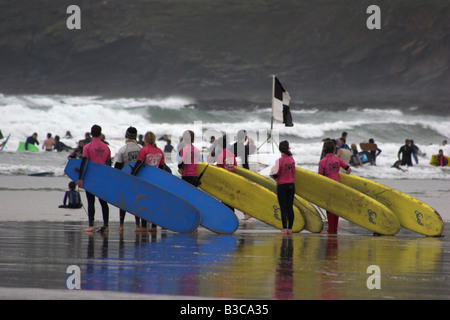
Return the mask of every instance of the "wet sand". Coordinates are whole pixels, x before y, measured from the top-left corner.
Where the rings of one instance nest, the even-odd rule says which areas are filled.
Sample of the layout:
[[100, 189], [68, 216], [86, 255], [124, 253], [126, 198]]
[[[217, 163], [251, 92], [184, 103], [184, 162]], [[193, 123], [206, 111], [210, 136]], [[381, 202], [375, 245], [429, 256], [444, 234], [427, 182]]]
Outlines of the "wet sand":
[[[164, 230], [146, 234], [135, 234], [133, 215], [127, 215], [124, 234], [118, 232], [118, 209], [111, 206], [110, 217], [110, 231], [108, 235], [88, 235], [80, 231], [88, 225], [85, 209], [59, 209], [69, 179], [59, 177], [0, 176], [0, 200], [2, 204], [0, 224], [0, 299], [222, 299], [383, 299], [421, 300], [426, 299], [450, 299], [450, 253], [448, 199], [448, 181], [419, 181], [389, 180], [382, 183], [409, 193], [437, 209], [445, 221], [444, 238], [428, 238], [403, 229], [394, 237], [375, 237], [368, 231], [341, 219], [338, 235], [313, 234], [305, 231], [288, 237], [280, 235], [278, 231], [256, 220], [240, 221], [239, 229], [232, 235], [218, 235], [200, 227], [197, 235], [183, 235]], [[79, 268], [81, 290], [70, 290], [71, 267]], [[373, 264], [379, 268], [379, 278], [367, 271]], [[101, 220], [101, 211], [98, 206], [96, 218]], [[381, 286], [370, 289], [371, 284]]]

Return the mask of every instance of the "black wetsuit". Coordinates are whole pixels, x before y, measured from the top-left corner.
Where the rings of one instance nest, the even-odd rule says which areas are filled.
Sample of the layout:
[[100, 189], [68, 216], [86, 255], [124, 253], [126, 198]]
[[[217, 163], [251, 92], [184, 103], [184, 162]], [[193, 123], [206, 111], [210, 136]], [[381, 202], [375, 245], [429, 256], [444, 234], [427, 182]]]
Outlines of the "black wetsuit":
[[25, 150], [28, 150], [28, 144], [34, 144], [32, 145], [36, 144], [39, 145], [39, 141], [36, 139], [32, 137], [34, 136], [31, 136], [27, 138], [25, 144]]
[[[81, 200], [79, 192], [74, 190], [69, 190], [71, 191], [66, 191], [65, 194], [63, 201], [63, 205], [60, 205], [59, 208], [81, 208], [82, 206]], [[68, 200], [68, 204], [66, 205], [67, 200]]]
[[414, 149], [412, 146], [405, 144], [399, 149], [398, 154], [398, 155], [402, 154], [401, 161], [401, 165], [404, 165], [413, 166], [411, 157], [414, 151]]

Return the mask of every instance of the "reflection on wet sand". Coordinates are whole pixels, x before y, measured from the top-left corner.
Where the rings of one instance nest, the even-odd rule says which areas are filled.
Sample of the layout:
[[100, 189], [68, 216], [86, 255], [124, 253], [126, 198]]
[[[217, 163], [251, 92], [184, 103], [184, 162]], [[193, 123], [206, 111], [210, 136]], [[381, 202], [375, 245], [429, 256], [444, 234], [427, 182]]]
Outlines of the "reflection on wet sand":
[[[270, 230], [254, 230], [242, 228], [233, 235], [217, 235], [202, 229], [197, 235], [184, 235], [160, 230], [152, 234], [134, 234], [131, 223], [124, 235], [111, 231], [107, 237], [97, 234], [90, 236], [81, 233], [77, 225], [61, 223], [19, 223], [10, 222], [1, 224], [0, 287], [28, 287], [58, 289], [65, 289], [66, 270], [69, 265], [78, 265], [81, 270], [81, 289], [200, 297], [225, 298], [283, 299], [448, 299], [450, 290], [447, 278], [450, 268], [445, 248], [449, 245], [445, 238], [428, 238], [413, 236], [377, 237], [353, 234], [328, 235], [305, 233], [283, 236]], [[367, 280], [372, 275], [366, 271], [370, 265], [379, 266], [381, 289], [371, 289], [367, 288]]]

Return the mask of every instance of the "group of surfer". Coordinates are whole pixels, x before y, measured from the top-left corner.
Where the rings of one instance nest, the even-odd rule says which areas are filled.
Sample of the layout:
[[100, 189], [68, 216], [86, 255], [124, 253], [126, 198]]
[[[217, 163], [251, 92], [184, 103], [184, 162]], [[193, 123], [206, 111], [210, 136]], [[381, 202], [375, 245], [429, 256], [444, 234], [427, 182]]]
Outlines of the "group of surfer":
[[[293, 204], [295, 192], [295, 171], [296, 163], [292, 156], [288, 140], [279, 143], [281, 157], [277, 159], [270, 175], [277, 181], [277, 196], [280, 207], [282, 224], [282, 234], [291, 234], [294, 218]], [[136, 162], [131, 171], [131, 175], [136, 175], [144, 164], [153, 166], [171, 172], [165, 162], [164, 152], [156, 146], [156, 137], [154, 133], [149, 131], [145, 135], [143, 148], [136, 140], [137, 130], [133, 127], [129, 127], [125, 134], [125, 145], [118, 150], [114, 167], [119, 170], [131, 162]], [[179, 159], [178, 166], [182, 179], [196, 187], [200, 186], [200, 178], [197, 171], [197, 164], [202, 160], [200, 152], [193, 144], [195, 136], [193, 131], [187, 130], [183, 133], [181, 146], [179, 150]], [[249, 153], [245, 143], [247, 138], [245, 130], [241, 130], [238, 134], [238, 141], [230, 147], [227, 143], [226, 135], [219, 138], [215, 145], [214, 151], [216, 160], [216, 165], [232, 172], [237, 164], [236, 155], [244, 155], [243, 166], [248, 168], [248, 162], [247, 157]], [[111, 166], [112, 162], [110, 149], [101, 139], [101, 126], [93, 125], [90, 133], [92, 137], [91, 141], [84, 146], [77, 187], [83, 188], [83, 180], [88, 160], [94, 162]], [[319, 162], [319, 173], [339, 182], [339, 171], [342, 167], [349, 174], [351, 170], [348, 164], [335, 155], [335, 144], [331, 141], [325, 141], [323, 147], [324, 158]], [[82, 230], [87, 233], [94, 233], [95, 203], [95, 196], [86, 190], [88, 206], [88, 227]], [[64, 207], [79, 207], [81, 200], [75, 189], [73, 184], [69, 184], [69, 191], [65, 193]], [[109, 215], [109, 208], [108, 203], [99, 198], [100, 204], [102, 209], [103, 225], [98, 231], [108, 233]], [[339, 217], [327, 211], [329, 227], [327, 233], [336, 233]], [[136, 217], [136, 232], [147, 232], [147, 221]], [[120, 208], [120, 222], [119, 231], [122, 233], [126, 212]], [[152, 225], [151, 230], [155, 230], [156, 226]], [[238, 153], [241, 147], [243, 153]], [[70, 201], [66, 206], [66, 199]]]
[[[144, 164], [153, 166], [171, 172], [170, 168], [166, 164], [164, 152], [156, 146], [156, 137], [154, 133], [149, 131], [144, 136], [143, 145], [137, 141], [137, 129], [131, 126], [125, 131], [125, 145], [120, 148], [117, 153], [114, 168], [120, 170], [130, 162], [136, 162], [131, 171], [133, 175], [137, 174]], [[295, 191], [295, 169], [296, 163], [292, 156], [288, 141], [283, 141], [278, 145], [281, 156], [276, 162], [271, 171], [271, 175], [277, 182], [277, 195], [280, 207], [282, 224], [282, 234], [291, 234], [294, 220], [293, 204]], [[339, 172], [351, 173], [350, 165], [358, 160], [362, 166], [355, 144], [350, 147], [346, 144], [346, 132], [337, 141], [330, 139], [324, 139], [318, 173], [339, 182]], [[232, 172], [237, 164], [236, 157], [240, 156], [243, 160], [243, 167], [249, 169], [248, 156], [250, 152], [247, 134], [245, 130], [240, 130], [237, 136], [237, 142], [231, 145], [227, 143], [226, 134], [215, 141], [210, 148], [208, 157], [213, 157], [217, 166]], [[100, 126], [94, 124], [83, 142], [82, 157], [79, 178], [76, 184], [83, 189], [83, 178], [88, 160], [102, 164], [112, 165], [112, 161], [110, 149], [103, 139]], [[179, 157], [178, 166], [182, 179], [196, 187], [200, 186], [200, 181], [197, 171], [197, 164], [202, 161], [201, 152], [193, 145], [195, 136], [193, 131], [186, 129], [177, 148]], [[87, 191], [89, 226], [84, 231], [90, 233], [94, 232], [95, 196]], [[406, 143], [399, 151], [398, 155], [402, 154], [402, 160], [408, 165], [412, 165], [411, 161], [408, 162], [408, 156], [418, 153], [413, 146], [413, 142], [407, 139]], [[339, 217], [327, 211], [328, 227], [327, 233], [337, 233]], [[98, 230], [104, 232], [108, 232], [109, 208], [106, 202], [99, 199], [102, 208], [103, 220], [103, 227]], [[80, 200], [73, 191], [73, 184], [64, 197], [70, 200], [68, 207], [77, 207], [80, 203], [72, 203], [73, 198], [75, 202]], [[147, 221], [136, 217], [136, 232], [147, 232]], [[382, 152], [370, 138], [369, 143], [375, 146], [369, 146], [374, 166], [376, 157]], [[119, 231], [122, 233], [126, 212], [120, 209], [120, 222]], [[156, 225], [152, 224], [151, 230], [156, 230]]]
[[[44, 141], [42, 147], [43, 150], [47, 151], [51, 151], [55, 150], [59, 152], [64, 151], [69, 151], [73, 150], [73, 149], [62, 142], [60, 141], [60, 137], [57, 135], [53, 138], [51, 133], [47, 133], [47, 137]], [[26, 138], [24, 149], [25, 151], [29, 150], [29, 145], [39, 145], [38, 134], [35, 132], [30, 136]], [[65, 137], [67, 137], [67, 133], [71, 134], [68, 130]]]

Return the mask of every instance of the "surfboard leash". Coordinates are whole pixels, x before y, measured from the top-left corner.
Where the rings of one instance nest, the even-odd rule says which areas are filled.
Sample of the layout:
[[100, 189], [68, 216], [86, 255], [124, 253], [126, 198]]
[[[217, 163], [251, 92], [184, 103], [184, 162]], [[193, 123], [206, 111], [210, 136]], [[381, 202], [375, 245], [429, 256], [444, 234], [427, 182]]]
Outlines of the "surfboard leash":
[[198, 178], [199, 181], [199, 185], [201, 183], [201, 179], [207, 168], [208, 168], [209, 164], [207, 164], [205, 168], [201, 173], [199, 176], [199, 180]]

